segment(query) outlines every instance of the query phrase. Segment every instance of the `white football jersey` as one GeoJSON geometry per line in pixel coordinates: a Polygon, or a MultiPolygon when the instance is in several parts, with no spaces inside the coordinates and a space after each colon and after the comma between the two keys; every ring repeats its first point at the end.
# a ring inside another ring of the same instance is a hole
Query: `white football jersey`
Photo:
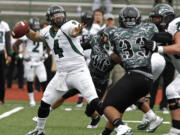
{"type": "MultiPolygon", "coordinates": [[[[175,19],[169,24],[167,31],[173,36],[178,32],[180,32],[180,17],[179,17],[175,19]]],[[[175,54],[177,55],[168,55],[170,56],[175,67],[180,74],[180,54],[175,54]]]]}
{"type": "Polygon", "coordinates": [[[43,56],[44,51],[43,50],[43,42],[36,42],[29,39],[25,36],[22,37],[18,40],[20,40],[24,42],[25,53],[24,54],[24,58],[30,58],[33,65],[34,64],[38,64],[43,56]]]}
{"type": "Polygon", "coordinates": [[[5,22],[4,21],[0,21],[0,51],[4,50],[5,46],[5,33],[10,31],[9,25],[5,22]]]}
{"type": "Polygon", "coordinates": [[[45,40],[52,51],[56,62],[56,66],[58,71],[65,71],[73,69],[78,67],[85,63],[86,65],[85,61],[82,47],[81,48],[79,37],[72,37],[71,34],[72,30],[76,27],[77,27],[79,23],[77,21],[73,20],[71,20],[62,25],[60,29],[59,29],[57,33],[56,34],[51,26],[48,26],[41,30],[40,33],[41,38],[45,40]]]}

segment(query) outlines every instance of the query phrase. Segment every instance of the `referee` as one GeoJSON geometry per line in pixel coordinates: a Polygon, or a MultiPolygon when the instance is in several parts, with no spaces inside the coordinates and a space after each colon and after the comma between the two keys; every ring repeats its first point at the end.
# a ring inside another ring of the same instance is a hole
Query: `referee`
{"type": "Polygon", "coordinates": [[[4,76],[5,69],[5,65],[7,62],[7,64],[11,61],[10,52],[10,29],[8,24],[4,21],[0,20],[0,105],[4,103],[5,91],[5,74],[4,76]],[[6,47],[7,56],[5,60],[5,55],[4,51],[6,47]]]}

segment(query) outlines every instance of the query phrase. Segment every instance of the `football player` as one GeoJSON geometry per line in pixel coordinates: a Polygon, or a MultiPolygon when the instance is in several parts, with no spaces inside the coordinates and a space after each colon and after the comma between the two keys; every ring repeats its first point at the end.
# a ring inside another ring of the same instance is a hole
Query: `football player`
{"type": "MultiPolygon", "coordinates": [[[[36,104],[34,97],[33,86],[34,78],[34,74],[36,74],[41,84],[43,90],[44,92],[47,84],[46,82],[47,80],[47,75],[45,67],[43,62],[44,58],[43,53],[44,55],[43,44],[42,42],[35,42],[29,39],[25,36],[22,36],[24,37],[18,39],[14,44],[13,47],[18,55],[18,52],[19,54],[18,48],[20,44],[24,42],[25,53],[24,56],[24,75],[27,81],[27,85],[29,100],[30,98],[30,103],[29,103],[31,107],[35,106],[36,104]]],[[[31,29],[35,31],[39,31],[40,29],[40,22],[39,18],[30,18],[29,23],[31,29]]]]}
{"type": "MultiPolygon", "coordinates": [[[[4,71],[5,73],[5,69],[6,61],[8,65],[11,61],[11,56],[10,52],[11,48],[10,42],[11,43],[10,33],[10,29],[8,23],[2,20],[2,19],[1,17],[0,24],[0,75],[1,73],[0,82],[0,105],[4,104],[5,92],[5,76],[4,71]],[[4,51],[5,47],[7,52],[7,56],[5,59],[5,55],[4,51]]],[[[1,16],[1,12],[0,10],[0,14],[1,16]]]]}
{"type": "MultiPolygon", "coordinates": [[[[174,14],[174,11],[172,7],[167,4],[157,4],[152,10],[149,17],[151,22],[155,24],[160,32],[164,32],[166,30],[167,26],[167,22],[163,21],[162,23],[162,17],[167,15],[168,14],[174,14]]],[[[166,107],[167,98],[166,100],[165,90],[169,83],[173,80],[174,76],[174,67],[170,59],[167,55],[162,55],[164,56],[166,61],[166,65],[162,73],[161,72],[161,77],[163,77],[163,82],[164,82],[162,87],[163,89],[163,101],[161,101],[160,106],[160,108],[166,107]]],[[[159,84],[159,77],[154,83],[153,81],[153,86],[150,92],[151,93],[150,99],[150,103],[151,109],[153,106],[155,101],[154,101],[155,99],[159,84]]],[[[138,125],[138,129],[141,130],[148,126],[149,121],[147,120],[145,115],[144,114],[143,119],[140,125],[138,125]]],[[[171,22],[170,21],[174,18],[173,16],[171,20],[170,17],[167,21],[171,22]]],[[[157,58],[156,56],[152,62],[153,65],[154,60],[157,60],[157,58]]],[[[154,37],[153,38],[153,39],[156,38],[157,40],[156,33],[154,37]]],[[[168,113],[167,111],[168,110],[162,112],[168,113]]],[[[158,66],[156,63],[155,66],[158,66]]],[[[157,74],[156,72],[155,74],[157,74]]]]}
{"type": "MultiPolygon", "coordinates": [[[[99,98],[103,100],[103,97],[106,90],[108,86],[108,81],[110,72],[116,63],[119,63],[119,57],[116,58],[118,59],[113,60],[109,57],[103,47],[103,43],[102,34],[104,32],[99,32],[98,34],[94,35],[89,35],[89,37],[83,38],[82,45],[83,49],[87,49],[91,48],[92,49],[91,58],[89,65],[90,74],[91,74],[96,90],[99,97],[99,98]],[[83,40],[87,39],[86,40],[86,41],[83,40]]],[[[90,104],[87,104],[85,114],[86,112],[86,115],[92,118],[91,123],[86,127],[89,128],[97,128],[98,123],[100,119],[100,116],[90,104]]],[[[65,99],[69,98],[70,97],[80,92],[77,90],[71,89],[61,97],[54,103],[51,106],[52,109],[55,109],[63,103],[65,99]]],[[[115,27],[109,27],[109,29],[105,31],[107,32],[108,31],[109,32],[117,28],[115,27]]]]}
{"type": "Polygon", "coordinates": [[[47,86],[42,98],[40,106],[38,112],[38,118],[37,127],[33,130],[26,134],[29,135],[45,135],[44,127],[45,129],[46,118],[48,117],[50,109],[50,105],[56,101],[56,99],[63,95],[68,89],[75,88],[79,90],[83,96],[91,106],[101,114],[102,114],[100,107],[101,104],[97,94],[91,77],[84,58],[83,54],[83,50],[80,44],[80,41],[78,37],[82,32],[84,25],[80,25],[77,21],[73,20],[69,21],[66,20],[66,13],[63,7],[58,5],[52,5],[47,12],[47,19],[51,24],[40,31],[40,33],[36,32],[31,29],[29,31],[26,35],[31,40],[39,42],[39,41],[46,42],[48,46],[52,51],[56,62],[57,71],[55,75],[52,79],[47,86]]]}
{"type": "MultiPolygon", "coordinates": [[[[115,128],[117,135],[121,135],[125,134],[129,135],[132,134],[132,129],[126,125],[123,124],[122,120],[122,116],[126,108],[134,103],[139,99],[147,94],[150,90],[153,79],[153,75],[151,71],[151,63],[150,65],[151,57],[151,53],[145,49],[144,44],[145,41],[152,38],[156,32],[158,32],[157,28],[154,24],[150,23],[141,23],[141,15],[138,9],[134,7],[125,7],[120,11],[119,18],[119,22],[120,26],[109,38],[110,42],[107,42],[107,53],[111,56],[114,52],[121,57],[122,65],[125,69],[126,73],[110,90],[107,94],[103,104],[105,105],[104,112],[105,116],[108,118],[109,122],[108,121],[107,126],[111,129],[115,128]],[[113,51],[112,49],[111,45],[113,47],[113,51]]],[[[159,124],[149,126],[149,129],[152,130],[162,123],[163,119],[158,117],[152,120],[159,124]]],[[[109,135],[110,130],[104,130],[102,134],[105,135],[109,135]]]]}
{"type": "Polygon", "coordinates": [[[175,16],[174,12],[172,8],[162,8],[161,10],[162,14],[163,12],[165,13],[162,17],[161,15],[161,23],[167,26],[167,32],[157,34],[157,40],[155,41],[151,41],[151,40],[146,42],[146,47],[154,52],[158,52],[162,54],[169,54],[170,57],[175,67],[178,72],[178,74],[175,78],[168,86],[166,89],[166,94],[168,101],[169,107],[171,114],[172,122],[172,126],[169,132],[169,133],[163,135],[179,135],[180,133],[180,91],[179,87],[180,83],[179,82],[180,76],[179,71],[180,73],[180,67],[179,63],[180,63],[179,59],[180,47],[180,17],[175,18],[175,16]],[[156,42],[159,42],[163,45],[161,46],[157,46],[156,42]],[[168,13],[166,14],[166,12],[170,12],[168,13]],[[173,38],[173,43],[172,41],[173,38]],[[169,45],[166,44],[168,43],[169,45]]]}

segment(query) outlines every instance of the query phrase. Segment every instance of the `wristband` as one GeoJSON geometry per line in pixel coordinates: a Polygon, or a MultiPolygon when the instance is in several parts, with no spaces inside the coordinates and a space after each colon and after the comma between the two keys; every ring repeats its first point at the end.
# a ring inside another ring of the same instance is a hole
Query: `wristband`
{"type": "Polygon", "coordinates": [[[158,46],[158,51],[160,54],[164,54],[164,50],[163,46],[158,46]]]}

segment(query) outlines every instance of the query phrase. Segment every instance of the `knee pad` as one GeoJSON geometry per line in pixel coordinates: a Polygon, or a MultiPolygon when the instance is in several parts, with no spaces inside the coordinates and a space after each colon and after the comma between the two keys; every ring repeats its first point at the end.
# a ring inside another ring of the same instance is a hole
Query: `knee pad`
{"type": "Polygon", "coordinates": [[[175,110],[180,108],[180,103],[177,101],[180,101],[180,98],[175,98],[177,99],[172,99],[168,100],[168,103],[171,104],[169,103],[174,103],[174,105],[169,105],[169,106],[170,111],[171,110],[175,110]]]}
{"type": "Polygon", "coordinates": [[[66,92],[63,96],[64,99],[67,99],[79,93],[79,91],[75,89],[70,89],[70,90],[66,92]]]}
{"type": "Polygon", "coordinates": [[[88,117],[91,117],[95,110],[90,104],[87,104],[86,108],[85,113],[88,117]]]}
{"type": "Polygon", "coordinates": [[[46,80],[45,82],[42,82],[40,83],[43,91],[44,92],[46,88],[47,84],[46,80]]]}
{"type": "Polygon", "coordinates": [[[44,118],[48,117],[50,110],[50,105],[46,103],[43,101],[41,101],[41,104],[38,110],[38,117],[40,118],[44,118]]]}
{"type": "Polygon", "coordinates": [[[136,103],[136,104],[138,108],[138,109],[142,109],[141,108],[144,102],[145,103],[146,102],[146,98],[141,99],[143,100],[138,100],[136,103]]]}
{"type": "Polygon", "coordinates": [[[27,82],[27,87],[28,93],[32,93],[33,91],[33,82],[27,82]]]}
{"type": "Polygon", "coordinates": [[[92,106],[92,108],[96,110],[99,114],[100,115],[104,114],[103,113],[103,107],[104,109],[103,104],[99,99],[100,98],[95,98],[97,99],[93,99],[90,103],[90,106],[92,106]]]}

